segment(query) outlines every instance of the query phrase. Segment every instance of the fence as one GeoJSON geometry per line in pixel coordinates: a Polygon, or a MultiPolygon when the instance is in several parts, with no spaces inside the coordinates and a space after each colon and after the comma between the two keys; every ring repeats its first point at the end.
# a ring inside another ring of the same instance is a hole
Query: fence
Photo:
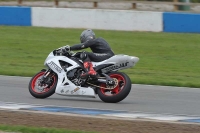
{"type": "MultiPolygon", "coordinates": [[[[152,4],[156,5],[163,4],[172,5],[174,9],[174,11],[179,11],[181,6],[200,6],[200,3],[196,3],[184,2],[178,2],[181,0],[173,0],[173,2],[168,2],[152,1],[145,1],[129,0],[63,0],[66,2],[89,2],[93,3],[93,8],[99,8],[98,5],[98,3],[106,2],[119,3],[128,3],[132,5],[132,8],[130,9],[137,9],[137,5],[140,4],[152,4]]],[[[60,7],[59,4],[59,2],[62,0],[53,0],[54,2],[54,7],[60,7]]],[[[18,6],[23,5],[23,2],[27,0],[17,0],[18,2],[18,6]]],[[[183,0],[181,1],[185,1],[187,0],[183,0]]],[[[40,6],[39,4],[38,6],[40,6]]]]}
{"type": "Polygon", "coordinates": [[[109,30],[136,31],[140,31],[163,32],[175,32],[196,33],[200,33],[200,14],[191,13],[163,12],[134,11],[132,10],[105,10],[72,8],[62,8],[28,7],[18,7],[0,6],[0,25],[5,25],[28,26],[50,27],[71,28],[81,28],[88,29],[86,28],[109,30]]]}

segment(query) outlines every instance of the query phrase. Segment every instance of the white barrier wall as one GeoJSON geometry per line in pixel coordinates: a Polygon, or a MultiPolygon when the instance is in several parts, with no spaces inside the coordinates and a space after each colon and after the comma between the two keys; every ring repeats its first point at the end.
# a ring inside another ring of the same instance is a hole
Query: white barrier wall
{"type": "Polygon", "coordinates": [[[49,8],[33,7],[32,10],[32,26],[56,27],[69,28],[88,28],[95,29],[114,30],[135,31],[149,31],[158,32],[163,31],[162,12],[149,12],[141,11],[119,10],[113,10],[91,9],[83,9],[61,8],[49,8]]]}

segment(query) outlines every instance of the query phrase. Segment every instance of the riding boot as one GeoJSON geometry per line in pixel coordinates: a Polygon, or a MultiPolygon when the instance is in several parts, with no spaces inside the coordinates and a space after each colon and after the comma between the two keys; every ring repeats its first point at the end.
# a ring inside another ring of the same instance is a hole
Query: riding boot
{"type": "Polygon", "coordinates": [[[88,61],[89,62],[85,62],[83,63],[84,67],[87,71],[83,74],[82,73],[81,78],[85,79],[89,77],[94,78],[96,78],[97,74],[95,70],[94,71],[92,63],[88,61]]]}

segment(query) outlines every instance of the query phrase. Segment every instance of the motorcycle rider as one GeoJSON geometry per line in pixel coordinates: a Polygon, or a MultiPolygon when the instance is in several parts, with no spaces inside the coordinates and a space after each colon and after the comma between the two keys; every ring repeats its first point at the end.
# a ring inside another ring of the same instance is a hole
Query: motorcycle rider
{"type": "Polygon", "coordinates": [[[102,38],[101,37],[97,38],[96,39],[95,34],[91,29],[87,29],[83,31],[80,36],[80,44],[76,44],[72,46],[65,46],[61,47],[61,49],[70,50],[79,50],[89,48],[93,51],[91,52],[87,52],[85,51],[80,54],[80,58],[82,59],[84,67],[87,71],[87,72],[81,75],[81,78],[86,78],[89,76],[92,78],[96,78],[97,74],[95,70],[94,71],[93,66],[91,62],[91,61],[98,62],[105,60],[115,55],[108,43],[102,38]]]}

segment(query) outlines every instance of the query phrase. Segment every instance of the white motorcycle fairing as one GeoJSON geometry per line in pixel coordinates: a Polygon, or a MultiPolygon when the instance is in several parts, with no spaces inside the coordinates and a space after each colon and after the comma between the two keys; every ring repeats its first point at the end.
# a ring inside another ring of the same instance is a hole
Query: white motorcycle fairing
{"type": "MultiPolygon", "coordinates": [[[[68,96],[70,95],[75,96],[79,96],[96,97],[96,94],[93,88],[89,87],[85,87],[77,86],[68,79],[67,77],[66,70],[67,72],[76,68],[80,67],[76,62],[69,58],[65,56],[54,56],[53,52],[51,52],[45,61],[44,64],[56,73],[58,77],[58,80],[56,88],[55,93],[62,95],[66,95],[68,96]],[[63,61],[68,63],[72,65],[64,70],[60,65],[59,61],[63,61]]],[[[122,55],[116,55],[114,56],[101,62],[91,62],[93,63],[93,67],[102,66],[107,66],[100,70],[104,73],[107,73],[111,71],[117,71],[123,69],[129,68],[134,66],[139,60],[139,58],[134,56],[122,55]]]]}
{"type": "Polygon", "coordinates": [[[101,62],[91,62],[93,63],[93,67],[95,67],[101,65],[105,65],[110,64],[109,66],[102,69],[100,70],[104,73],[107,73],[111,71],[117,71],[123,69],[129,68],[135,66],[135,65],[139,60],[139,58],[134,56],[130,56],[121,54],[119,55],[112,56],[111,58],[110,58],[101,62]]]}
{"type": "Polygon", "coordinates": [[[65,56],[54,56],[52,51],[46,59],[44,64],[56,73],[57,73],[58,79],[58,80],[55,92],[56,93],[60,95],[68,95],[79,96],[96,97],[96,95],[94,91],[95,90],[90,87],[85,87],[77,86],[68,79],[65,71],[60,65],[59,60],[62,61],[67,62],[73,66],[71,66],[65,69],[68,71],[69,71],[75,68],[80,67],[76,62],[72,60],[65,56]]]}

